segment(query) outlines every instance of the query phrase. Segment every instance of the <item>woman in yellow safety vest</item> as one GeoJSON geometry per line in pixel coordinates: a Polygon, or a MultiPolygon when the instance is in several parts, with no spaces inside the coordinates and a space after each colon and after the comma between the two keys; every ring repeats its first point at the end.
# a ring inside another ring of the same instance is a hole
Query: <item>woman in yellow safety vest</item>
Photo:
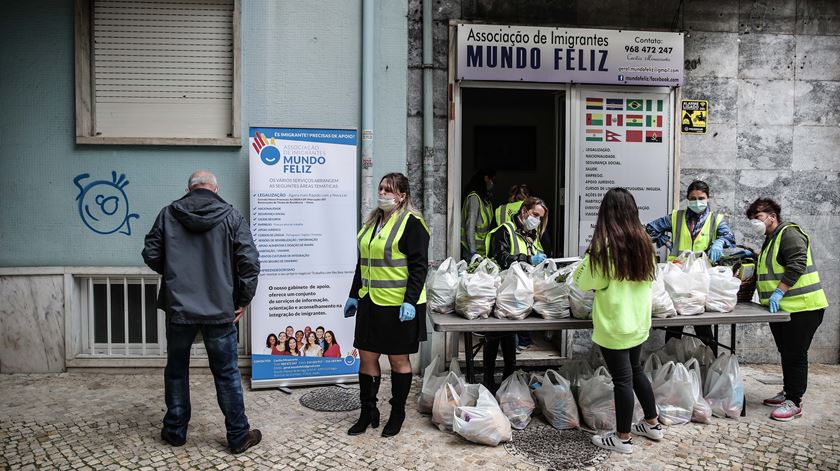
{"type": "Polygon", "coordinates": [[[527,185],[523,184],[512,185],[509,191],[508,202],[497,207],[495,211],[495,226],[497,227],[511,220],[512,216],[518,213],[524,200],[531,196],[530,190],[527,185]]]}
{"type": "MultiPolygon", "coordinates": [[[[709,206],[710,189],[707,183],[696,179],[689,186],[687,190],[688,209],[675,210],[670,214],[646,224],[646,231],[658,247],[667,246],[669,250],[667,260],[671,261],[677,258],[681,252],[688,250],[695,252],[708,252],[711,262],[717,262],[723,254],[723,248],[736,246],[735,238],[722,213],[713,211],[709,206]]],[[[707,345],[713,337],[712,326],[694,326],[695,333],[707,345]]],[[[673,337],[681,338],[683,327],[669,327],[666,332],[666,341],[673,337]]]]}
{"type": "Polygon", "coordinates": [[[801,399],[807,388],[808,360],[808,351],[815,332],[822,322],[825,310],[828,305],[812,255],[809,237],[798,224],[781,222],[781,206],[772,199],[759,198],[750,205],[746,214],[756,235],[765,237],[756,268],[758,293],[761,304],[768,307],[771,313],[782,311],[791,313],[791,321],[783,323],[770,323],[770,328],[781,356],[784,390],[775,396],[764,400],[764,404],[776,407],[770,418],[786,422],[802,415],[801,399]]]}
{"type": "MultiPolygon", "coordinates": [[[[523,201],[519,212],[511,220],[493,230],[488,237],[486,247],[488,257],[494,258],[502,269],[508,269],[513,263],[522,262],[537,265],[546,259],[539,237],[544,233],[548,224],[548,208],[542,199],[530,197],[523,201]]],[[[490,391],[495,391],[494,366],[500,343],[504,360],[503,379],[511,375],[516,369],[516,334],[512,332],[499,332],[485,335],[485,344],[483,350],[484,372],[484,384],[490,391]]]]}
{"type": "Polygon", "coordinates": [[[378,203],[357,235],[359,256],[349,297],[344,307],[345,317],[356,316],[354,347],[358,350],[360,358],[359,383],[361,408],[359,420],[347,431],[351,435],[361,434],[370,426],[376,428],[379,424],[377,397],[381,376],[379,361],[381,354],[387,354],[390,363],[392,388],[391,414],[382,431],[382,436],[389,437],[398,434],[405,418],[405,405],[411,385],[412,373],[409,354],[418,352],[420,342],[426,340],[425,317],[426,298],[425,283],[428,261],[429,231],[422,217],[412,203],[408,179],[402,173],[391,173],[384,176],[379,184],[378,203]]]}
{"type": "Polygon", "coordinates": [[[493,216],[492,195],[495,170],[483,169],[474,174],[465,188],[463,196],[461,227],[461,258],[470,263],[480,256],[486,256],[485,239],[492,228],[493,216]]]}

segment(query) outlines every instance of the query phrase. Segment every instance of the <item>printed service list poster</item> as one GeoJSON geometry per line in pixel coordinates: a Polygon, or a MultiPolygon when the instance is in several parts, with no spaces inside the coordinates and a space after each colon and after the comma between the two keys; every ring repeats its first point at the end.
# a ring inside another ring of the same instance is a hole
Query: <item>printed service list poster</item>
{"type": "Polygon", "coordinates": [[[616,187],[623,187],[632,193],[636,201],[643,224],[667,214],[669,194],[671,113],[668,94],[633,94],[594,92],[585,92],[581,94],[580,159],[579,184],[581,200],[579,234],[579,253],[582,257],[591,240],[601,201],[607,190],[616,187]]]}
{"type": "Polygon", "coordinates": [[[357,198],[357,131],[330,129],[251,128],[249,135],[251,230],[260,255],[261,270],[257,292],[251,305],[252,383],[253,387],[336,382],[337,377],[358,373],[358,362],[353,350],[354,318],[344,319],[343,306],[349,292],[356,264],[357,198]]]}

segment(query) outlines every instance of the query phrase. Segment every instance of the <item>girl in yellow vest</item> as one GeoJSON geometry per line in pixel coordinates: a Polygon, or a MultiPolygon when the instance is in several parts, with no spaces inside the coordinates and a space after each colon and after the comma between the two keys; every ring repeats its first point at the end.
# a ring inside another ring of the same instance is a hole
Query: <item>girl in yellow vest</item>
{"type": "Polygon", "coordinates": [[[601,203],[591,243],[584,258],[573,275],[575,284],[580,290],[594,290],[592,342],[599,346],[613,381],[617,432],[592,436],[592,442],[598,447],[622,453],[633,453],[632,433],[657,441],[663,439],[663,431],[657,420],[658,415],[652,387],[643,370],[640,360],[642,345],[648,337],[651,324],[651,288],[656,269],[654,250],[640,222],[636,202],[631,193],[622,188],[613,188],[606,193],[601,203]],[[634,405],[634,392],[643,409],[645,420],[632,424],[634,405]]]}
{"type": "Polygon", "coordinates": [[[494,214],[495,228],[511,220],[513,216],[518,213],[524,200],[531,196],[530,190],[526,184],[518,184],[513,186],[509,189],[508,202],[497,207],[494,214]]]}
{"type": "MultiPolygon", "coordinates": [[[[548,224],[548,210],[546,204],[539,198],[529,197],[522,204],[519,212],[511,220],[491,231],[487,243],[488,257],[494,258],[502,269],[506,269],[516,262],[523,262],[537,265],[547,258],[539,241],[548,224]]],[[[495,391],[495,382],[494,378],[495,362],[500,343],[504,360],[503,379],[511,375],[516,369],[516,334],[511,332],[486,333],[483,350],[484,370],[484,384],[490,391],[495,391]]]]}
{"type": "Polygon", "coordinates": [[[461,254],[463,259],[470,263],[478,258],[486,255],[485,244],[486,237],[493,227],[493,209],[492,202],[493,180],[495,176],[495,171],[491,169],[482,169],[474,174],[466,186],[463,195],[461,229],[461,254]]]}
{"type": "Polygon", "coordinates": [[[405,418],[405,405],[411,385],[412,373],[409,354],[418,352],[420,342],[426,340],[426,300],[425,283],[428,261],[429,232],[421,215],[412,204],[408,179],[402,173],[391,173],[384,176],[379,184],[378,203],[357,235],[359,257],[349,297],[344,307],[345,318],[356,315],[354,346],[359,352],[360,359],[359,382],[361,408],[359,420],[347,431],[351,435],[361,434],[370,426],[376,428],[379,424],[377,397],[381,376],[379,361],[381,354],[387,354],[391,367],[391,381],[392,385],[391,414],[382,431],[382,436],[389,437],[398,434],[405,418]]]}
{"type": "Polygon", "coordinates": [[[821,323],[828,303],[811,253],[810,238],[797,224],[781,222],[781,206],[772,199],[759,198],[750,205],[746,212],[755,233],[765,238],[756,268],[758,293],[761,305],[768,306],[770,313],[783,311],[791,313],[791,320],[786,323],[770,323],[770,328],[781,357],[784,389],[775,396],[764,400],[765,405],[776,407],[770,418],[781,421],[789,421],[802,415],[801,399],[807,388],[808,360],[808,351],[814,335],[821,323]]]}
{"type": "MultiPolygon", "coordinates": [[[[686,193],[688,203],[687,210],[680,209],[647,224],[645,229],[658,248],[665,246],[669,247],[668,260],[674,260],[682,251],[707,252],[712,262],[717,262],[723,254],[723,248],[736,246],[735,238],[722,213],[712,211],[708,204],[710,193],[709,184],[696,179],[689,186],[686,193]]],[[[712,327],[708,325],[694,327],[695,333],[705,343],[709,343],[713,338],[712,327]]],[[[669,327],[666,332],[666,341],[673,337],[681,338],[683,327],[669,327]]]]}

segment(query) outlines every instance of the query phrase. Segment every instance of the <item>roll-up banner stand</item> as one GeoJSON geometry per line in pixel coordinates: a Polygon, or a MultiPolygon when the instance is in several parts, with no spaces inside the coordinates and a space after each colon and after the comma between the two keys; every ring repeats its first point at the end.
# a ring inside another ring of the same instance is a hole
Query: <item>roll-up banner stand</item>
{"type": "Polygon", "coordinates": [[[355,319],[343,317],[343,305],[350,290],[356,263],[357,202],[358,182],[357,129],[322,129],[250,127],[249,139],[251,231],[260,254],[261,267],[257,292],[251,304],[252,388],[341,383],[356,381],[359,363],[353,344],[355,319]]]}

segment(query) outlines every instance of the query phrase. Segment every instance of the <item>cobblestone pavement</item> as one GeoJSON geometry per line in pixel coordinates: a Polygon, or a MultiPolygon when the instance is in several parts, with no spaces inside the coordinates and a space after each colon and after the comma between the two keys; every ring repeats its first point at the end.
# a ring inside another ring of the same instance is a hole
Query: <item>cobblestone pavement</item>
{"type": "MultiPolygon", "coordinates": [[[[416,413],[413,396],[402,434],[386,440],[376,432],[350,437],[345,432],[357,416],[357,412],[316,412],[302,407],[297,400],[307,389],[295,389],[291,396],[275,390],[246,391],[246,406],[252,426],[262,429],[264,442],[238,457],[225,451],[223,418],[217,407],[211,376],[195,373],[191,382],[193,402],[192,420],[187,445],[177,449],[161,443],[158,432],[163,414],[162,374],[109,375],[105,374],[0,375],[0,468],[5,469],[201,469],[284,468],[317,470],[338,469],[440,469],[444,470],[491,469],[539,470],[537,466],[507,452],[503,446],[492,448],[469,443],[455,435],[442,433],[431,425],[429,418],[416,413]]],[[[636,438],[636,452],[631,455],[612,454],[598,469],[745,469],[840,469],[840,450],[837,390],[840,366],[812,365],[804,417],[789,423],[772,422],[768,417],[770,409],[761,405],[759,400],[780,390],[779,386],[760,383],[757,378],[781,374],[778,365],[751,365],[743,368],[748,400],[748,417],[737,420],[715,419],[711,425],[690,424],[668,428],[664,442],[656,443],[636,438]]],[[[383,382],[379,404],[385,418],[388,412],[389,383],[383,382]]],[[[421,383],[417,377],[412,390],[415,394],[421,383]]]]}

